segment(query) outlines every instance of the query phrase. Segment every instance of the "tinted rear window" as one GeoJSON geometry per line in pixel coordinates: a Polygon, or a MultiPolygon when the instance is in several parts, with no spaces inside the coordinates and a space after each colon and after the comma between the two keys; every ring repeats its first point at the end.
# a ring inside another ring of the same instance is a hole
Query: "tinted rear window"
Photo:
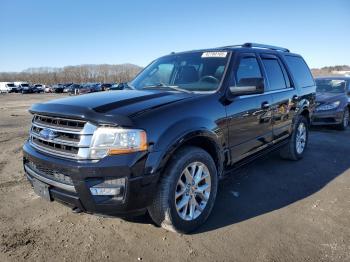
{"type": "Polygon", "coordinates": [[[277,59],[262,59],[268,79],[269,83],[269,91],[271,91],[286,88],[286,83],[284,77],[283,72],[279,64],[277,59]]]}
{"type": "Polygon", "coordinates": [[[314,85],[314,81],[309,69],[307,65],[304,60],[300,57],[294,56],[285,56],[287,63],[292,74],[293,75],[297,85],[301,87],[305,87],[314,85]]]}

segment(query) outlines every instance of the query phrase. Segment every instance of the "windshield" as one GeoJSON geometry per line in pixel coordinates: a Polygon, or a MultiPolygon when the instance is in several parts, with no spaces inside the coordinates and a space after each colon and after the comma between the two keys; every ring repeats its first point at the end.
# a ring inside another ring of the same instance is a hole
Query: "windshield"
{"type": "Polygon", "coordinates": [[[344,80],[326,79],[320,79],[315,81],[317,86],[316,91],[318,92],[325,93],[344,93],[345,91],[346,85],[346,81],[344,80]]]}
{"type": "Polygon", "coordinates": [[[160,58],[156,60],[143,70],[130,84],[133,88],[140,89],[154,88],[157,89],[164,89],[171,88],[180,91],[213,91],[217,89],[223,77],[229,56],[228,52],[191,52],[193,53],[176,54],[160,58]]]}
{"type": "Polygon", "coordinates": [[[25,87],[29,87],[29,84],[23,84],[20,86],[25,87]]]}
{"type": "Polygon", "coordinates": [[[6,85],[9,87],[14,87],[16,86],[12,83],[6,85]]]}

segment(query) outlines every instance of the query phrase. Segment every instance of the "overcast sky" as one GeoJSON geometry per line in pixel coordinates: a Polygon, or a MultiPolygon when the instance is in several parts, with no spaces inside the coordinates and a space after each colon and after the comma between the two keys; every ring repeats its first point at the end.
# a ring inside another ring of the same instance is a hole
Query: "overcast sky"
{"type": "Polygon", "coordinates": [[[304,56],[310,67],[320,67],[329,65],[350,64],[350,1],[345,0],[321,1],[306,0],[234,1],[206,0],[146,1],[126,0],[119,1],[95,0],[0,0],[0,71],[19,71],[32,67],[60,67],[68,65],[109,63],[107,64],[132,63],[144,66],[154,59],[169,52],[254,42],[283,46],[304,56]]]}

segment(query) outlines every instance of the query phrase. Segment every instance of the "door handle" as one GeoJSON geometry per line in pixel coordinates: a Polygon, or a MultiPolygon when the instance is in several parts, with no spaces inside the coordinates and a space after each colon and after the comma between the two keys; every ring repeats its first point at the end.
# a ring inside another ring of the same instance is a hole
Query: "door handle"
{"type": "Polygon", "coordinates": [[[266,101],[267,102],[263,102],[261,108],[264,109],[269,109],[270,108],[270,104],[266,101]]]}

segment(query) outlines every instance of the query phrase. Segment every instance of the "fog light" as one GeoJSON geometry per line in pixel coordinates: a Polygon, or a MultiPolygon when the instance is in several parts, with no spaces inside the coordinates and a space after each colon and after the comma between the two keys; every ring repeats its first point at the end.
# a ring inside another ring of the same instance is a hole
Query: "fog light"
{"type": "Polygon", "coordinates": [[[89,189],[91,190],[92,195],[101,196],[116,196],[120,194],[121,190],[120,188],[101,188],[93,187],[89,189]]]}
{"type": "Polygon", "coordinates": [[[99,196],[106,196],[123,197],[126,180],[125,178],[120,178],[116,179],[112,178],[107,178],[102,182],[98,183],[89,188],[92,195],[99,196]]]}

